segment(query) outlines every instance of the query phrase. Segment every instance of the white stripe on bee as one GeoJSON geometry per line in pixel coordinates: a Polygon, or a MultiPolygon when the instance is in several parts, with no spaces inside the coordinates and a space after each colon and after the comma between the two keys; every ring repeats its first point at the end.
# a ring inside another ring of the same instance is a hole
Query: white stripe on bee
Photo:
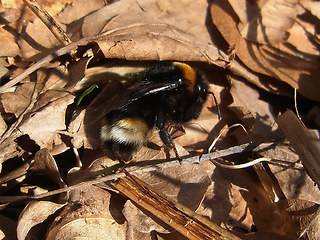
{"type": "Polygon", "coordinates": [[[110,125],[106,125],[108,124],[105,125],[101,127],[100,137],[103,142],[111,140],[111,135],[110,133],[111,129],[110,125]]]}
{"type": "Polygon", "coordinates": [[[143,142],[146,135],[149,129],[148,128],[146,123],[138,119],[132,118],[126,118],[120,120],[115,124],[111,126],[110,125],[106,125],[101,128],[101,137],[102,141],[114,141],[120,143],[127,143],[140,144],[143,142]]]}

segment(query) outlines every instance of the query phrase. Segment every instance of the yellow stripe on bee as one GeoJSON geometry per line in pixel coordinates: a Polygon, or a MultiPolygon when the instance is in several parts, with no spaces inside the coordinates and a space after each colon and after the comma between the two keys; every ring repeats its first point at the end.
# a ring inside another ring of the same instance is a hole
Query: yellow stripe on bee
{"type": "Polygon", "coordinates": [[[192,67],[185,63],[179,62],[173,62],[173,64],[181,69],[183,73],[183,77],[187,80],[188,80],[188,85],[187,87],[190,92],[193,92],[195,88],[196,77],[196,73],[194,69],[192,67]]]}
{"type": "Polygon", "coordinates": [[[139,119],[135,118],[126,118],[119,120],[116,125],[119,127],[124,128],[130,130],[130,129],[135,130],[133,129],[139,130],[145,132],[149,131],[148,130],[148,127],[146,123],[143,121],[139,119]]]}
{"type": "Polygon", "coordinates": [[[121,143],[134,143],[134,144],[138,143],[138,144],[142,143],[149,129],[148,128],[147,124],[143,121],[139,119],[135,118],[125,118],[120,120],[111,128],[110,133],[110,138],[114,141],[121,143]]]}

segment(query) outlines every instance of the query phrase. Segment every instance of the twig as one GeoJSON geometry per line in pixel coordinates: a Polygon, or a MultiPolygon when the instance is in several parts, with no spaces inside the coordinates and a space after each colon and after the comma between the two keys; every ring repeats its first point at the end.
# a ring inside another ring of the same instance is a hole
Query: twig
{"type": "MultiPolygon", "coordinates": [[[[110,181],[123,177],[125,177],[125,173],[121,172],[119,173],[111,174],[100,178],[80,183],[72,186],[59,189],[45,193],[34,196],[23,196],[15,198],[14,197],[0,196],[0,202],[7,202],[9,198],[13,199],[8,201],[11,202],[25,200],[33,200],[45,198],[54,195],[62,193],[69,191],[76,190],[83,187],[110,181]]],[[[201,161],[210,160],[235,154],[243,152],[252,151],[255,147],[251,144],[248,143],[237,146],[207,154],[200,156],[190,157],[186,158],[182,158],[183,162],[194,163],[198,163],[201,161]]],[[[135,166],[125,169],[131,174],[138,174],[146,172],[156,171],[157,170],[175,166],[179,166],[180,164],[178,160],[171,160],[167,162],[157,164],[152,164],[151,160],[150,163],[151,165],[144,167],[139,167],[138,170],[135,166]]],[[[258,149],[261,149],[260,145],[258,149]]]]}
{"type": "Polygon", "coordinates": [[[39,18],[47,27],[57,39],[59,42],[66,46],[72,42],[69,38],[64,30],[43,7],[36,2],[36,0],[23,0],[23,1],[39,18]]]}
{"type": "Polygon", "coordinates": [[[120,191],[123,194],[138,205],[182,234],[190,240],[209,240],[213,239],[230,240],[241,240],[241,239],[228,230],[221,228],[221,227],[183,205],[170,199],[133,175],[127,173],[126,177],[120,179],[114,183],[112,183],[113,187],[120,191]]]}

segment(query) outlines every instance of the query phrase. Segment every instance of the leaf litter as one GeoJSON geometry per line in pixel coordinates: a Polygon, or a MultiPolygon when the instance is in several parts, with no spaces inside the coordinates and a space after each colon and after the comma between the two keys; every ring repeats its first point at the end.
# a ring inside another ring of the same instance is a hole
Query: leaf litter
{"type": "MultiPolygon", "coordinates": [[[[215,225],[208,228],[211,233],[222,227],[241,239],[295,239],[307,227],[305,239],[317,239],[319,234],[316,220],[312,226],[308,226],[318,208],[319,190],[308,173],[300,163],[302,156],[285,140],[276,122],[276,115],[292,107],[292,88],[297,88],[302,103],[301,112],[304,121],[311,121],[313,126],[319,127],[308,112],[315,109],[319,100],[318,71],[319,37],[314,28],[319,21],[319,5],[313,1],[290,1],[289,5],[281,1],[212,1],[141,1],[123,0],[110,2],[76,0],[72,2],[58,1],[53,6],[39,0],[40,5],[50,13],[74,43],[64,47],[39,19],[20,3],[12,1],[3,1],[0,9],[1,19],[1,40],[6,47],[1,49],[1,122],[1,176],[1,218],[17,222],[17,236],[12,236],[12,229],[1,224],[1,231],[5,237],[23,239],[34,236],[51,239],[82,237],[98,239],[106,235],[115,239],[150,239],[151,233],[158,232],[159,239],[185,239],[189,225],[194,221],[204,228],[206,222],[197,215],[206,216],[215,225]],[[156,130],[151,132],[148,141],[126,168],[130,171],[145,168],[146,172],[134,174],[143,182],[131,194],[138,194],[141,186],[168,196],[176,207],[182,204],[192,211],[183,210],[183,214],[193,220],[185,225],[171,225],[165,211],[157,215],[145,205],[126,199],[117,186],[118,180],[112,185],[100,182],[95,185],[80,185],[105,175],[113,174],[119,163],[106,158],[99,142],[99,117],[115,105],[112,97],[131,86],[125,74],[141,71],[149,60],[192,61],[194,66],[202,70],[210,82],[222,110],[222,120],[218,121],[214,100],[208,100],[199,118],[181,128],[172,128],[171,132],[180,154],[190,157],[205,154],[211,143],[223,128],[241,122],[247,129],[249,136],[239,129],[233,129],[223,134],[214,147],[218,150],[250,142],[257,148],[241,154],[225,156],[220,160],[228,164],[239,164],[261,157],[272,159],[272,163],[260,163],[252,168],[232,170],[218,167],[208,161],[202,161],[198,164],[184,163],[148,172],[148,165],[156,167],[175,155],[164,148],[156,130]],[[34,187],[49,194],[49,200],[34,200],[23,206],[19,205],[14,216],[7,214],[16,206],[8,204],[10,199],[29,198],[35,195],[34,187]],[[97,98],[75,108],[75,99],[93,83],[99,86],[97,98]],[[56,196],[49,191],[73,185],[72,190],[56,196]],[[283,9],[280,16],[275,9],[283,9]]],[[[221,230],[224,240],[230,236],[221,230]]]]}

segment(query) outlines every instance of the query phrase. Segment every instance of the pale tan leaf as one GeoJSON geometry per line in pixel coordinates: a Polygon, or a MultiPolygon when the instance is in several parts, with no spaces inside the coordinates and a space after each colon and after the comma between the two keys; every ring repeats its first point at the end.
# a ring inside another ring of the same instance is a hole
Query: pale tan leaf
{"type": "Polygon", "coordinates": [[[6,46],[0,48],[0,57],[6,56],[4,57],[13,56],[11,57],[17,56],[19,52],[19,48],[17,44],[15,42],[15,36],[10,33],[3,28],[0,28],[0,42],[1,46],[6,46]]]}
{"type": "Polygon", "coordinates": [[[1,163],[7,160],[8,159],[18,156],[22,156],[20,155],[24,152],[18,147],[18,145],[14,140],[18,137],[22,135],[20,134],[13,136],[6,139],[1,143],[0,150],[0,161],[1,163]]]}
{"type": "Polygon", "coordinates": [[[53,239],[50,235],[47,239],[49,240],[54,239],[58,240],[71,239],[106,239],[121,240],[125,240],[125,233],[123,225],[118,224],[115,220],[100,217],[87,217],[85,218],[80,218],[72,221],[62,227],[53,239]]]}
{"type": "Polygon", "coordinates": [[[4,8],[0,7],[0,16],[1,18],[0,25],[4,24],[5,25],[12,23],[19,19],[20,15],[20,11],[18,9],[12,8],[4,8]]]}
{"type": "Polygon", "coordinates": [[[33,201],[28,204],[21,213],[18,221],[17,232],[17,237],[19,240],[23,240],[27,238],[28,233],[31,229],[33,227],[45,221],[49,216],[53,214],[58,210],[65,206],[65,204],[59,204],[51,202],[45,201],[33,201]]]}
{"type": "Polygon", "coordinates": [[[108,239],[109,237],[112,239],[125,239],[126,224],[120,224],[117,222],[124,222],[123,217],[118,212],[117,208],[120,208],[122,203],[114,202],[115,206],[110,206],[110,193],[96,186],[88,186],[70,192],[70,204],[57,216],[49,229],[47,239],[61,239],[81,237],[85,237],[89,239],[108,239]],[[114,211],[112,216],[110,212],[111,208],[114,211]]]}
{"type": "Polygon", "coordinates": [[[303,0],[299,2],[301,3],[300,4],[305,8],[308,10],[315,16],[319,19],[320,19],[320,2],[318,1],[307,0],[303,0]]]}
{"type": "Polygon", "coordinates": [[[248,40],[266,44],[274,44],[282,42],[286,40],[289,35],[288,31],[292,26],[298,13],[296,6],[299,1],[297,0],[292,0],[288,1],[282,0],[262,0],[254,2],[229,0],[229,2],[232,6],[234,10],[240,18],[241,23],[238,24],[239,31],[243,37],[248,40]]]}
{"type": "Polygon", "coordinates": [[[7,127],[7,125],[4,120],[2,116],[0,114],[0,135],[1,135],[6,131],[7,127]]]}
{"type": "Polygon", "coordinates": [[[0,79],[5,76],[9,74],[9,69],[7,68],[8,64],[6,60],[6,58],[0,58],[0,79]]]}

